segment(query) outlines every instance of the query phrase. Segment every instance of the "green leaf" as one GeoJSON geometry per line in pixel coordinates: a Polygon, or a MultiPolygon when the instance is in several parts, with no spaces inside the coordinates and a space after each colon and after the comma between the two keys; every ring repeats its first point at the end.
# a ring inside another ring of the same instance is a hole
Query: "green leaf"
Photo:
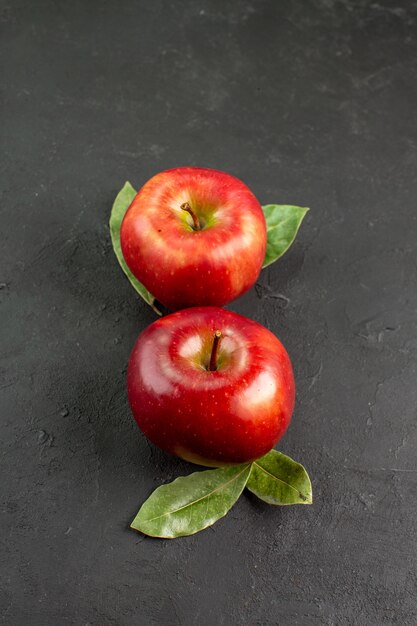
{"type": "Polygon", "coordinates": [[[250,463],[241,465],[197,472],[185,477],[176,478],[172,483],[158,487],[142,506],[132,523],[131,527],[153,537],[166,538],[172,538],[194,534],[208,527],[225,515],[235,503],[241,494],[247,482],[251,469],[250,463]]]}
{"type": "Polygon", "coordinates": [[[246,486],[252,492],[262,500],[270,504],[277,505],[308,504],[312,504],[312,486],[308,475],[304,467],[287,456],[275,450],[271,450],[269,453],[253,462],[250,476],[246,486]]]}
{"type": "Polygon", "coordinates": [[[130,183],[126,182],[122,189],[119,192],[113,204],[109,223],[112,243],[114,251],[121,267],[135,289],[139,294],[154,310],[159,316],[162,313],[155,307],[155,298],[134,276],[128,267],[122,253],[120,241],[120,230],[123,218],[135,196],[136,192],[130,183]]]}
{"type": "Polygon", "coordinates": [[[268,204],[262,207],[264,212],[267,228],[267,242],[266,253],[263,265],[263,269],[278,259],[289,249],[295,238],[302,221],[309,209],[297,206],[268,204]]]}

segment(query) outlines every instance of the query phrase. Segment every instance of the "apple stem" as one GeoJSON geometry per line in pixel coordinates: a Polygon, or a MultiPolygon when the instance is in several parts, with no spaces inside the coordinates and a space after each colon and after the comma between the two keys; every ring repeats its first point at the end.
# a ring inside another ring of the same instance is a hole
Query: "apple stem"
{"type": "Polygon", "coordinates": [[[222,334],[220,330],[216,330],[214,334],[213,341],[212,349],[210,359],[208,370],[209,371],[216,371],[217,369],[217,358],[220,341],[222,334]]]}
{"type": "Polygon", "coordinates": [[[192,217],[194,230],[200,230],[200,224],[197,216],[193,210],[188,202],[184,202],[186,203],[181,204],[180,208],[185,211],[189,213],[192,217]]]}

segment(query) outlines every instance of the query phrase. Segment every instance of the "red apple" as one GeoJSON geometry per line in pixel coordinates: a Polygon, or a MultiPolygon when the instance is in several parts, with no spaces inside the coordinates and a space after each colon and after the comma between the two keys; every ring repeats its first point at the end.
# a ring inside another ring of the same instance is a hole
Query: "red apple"
{"type": "Polygon", "coordinates": [[[292,366],[285,348],[271,332],[259,324],[235,313],[214,307],[196,307],[174,313],[156,321],[141,333],[131,354],[128,369],[128,395],[133,414],[143,433],[159,447],[190,462],[210,466],[237,464],[256,459],[269,451],[283,435],[290,421],[294,405],[295,390],[292,366]]]}
{"type": "Polygon", "coordinates": [[[193,306],[210,305],[221,306],[238,297],[253,286],[260,272],[264,260],[266,247],[266,223],[261,206],[253,194],[244,183],[229,174],[207,168],[181,167],[158,173],[144,185],[135,197],[124,217],[120,233],[122,252],[127,264],[134,275],[151,293],[155,298],[171,310],[193,306]]]}

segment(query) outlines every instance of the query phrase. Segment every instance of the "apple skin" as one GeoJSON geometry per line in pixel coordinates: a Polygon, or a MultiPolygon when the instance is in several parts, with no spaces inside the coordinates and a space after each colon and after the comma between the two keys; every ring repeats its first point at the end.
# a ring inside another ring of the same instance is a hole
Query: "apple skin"
{"type": "Polygon", "coordinates": [[[277,338],[263,326],[238,314],[216,307],[197,307],[182,310],[157,320],[140,334],[131,354],[128,367],[128,396],[133,414],[142,432],[155,444],[167,452],[197,464],[211,466],[238,464],[256,459],[269,451],[283,435],[290,421],[295,402],[295,387],[292,366],[286,350],[277,338]],[[214,333],[218,330],[222,333],[217,354],[217,370],[208,370],[213,343],[214,333]]]}
{"type": "Polygon", "coordinates": [[[122,223],[120,235],[122,251],[127,264],[134,275],[156,299],[172,311],[187,307],[209,305],[222,306],[241,295],[253,286],[261,270],[266,251],[266,224],[261,205],[246,185],[238,179],[230,175],[213,169],[192,167],[180,167],[161,172],[150,179],[138,192],[127,211],[122,223]],[[200,222],[201,230],[194,230],[192,216],[180,206],[187,202],[200,222]]]}

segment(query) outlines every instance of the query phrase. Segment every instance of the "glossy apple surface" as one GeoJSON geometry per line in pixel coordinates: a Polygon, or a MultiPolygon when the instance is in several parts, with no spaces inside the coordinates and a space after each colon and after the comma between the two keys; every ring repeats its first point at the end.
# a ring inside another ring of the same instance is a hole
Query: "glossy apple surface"
{"type": "Polygon", "coordinates": [[[166,451],[192,462],[209,466],[215,466],[241,463],[255,459],[269,451],[283,435],[290,421],[294,405],[295,391],[293,372],[288,354],[278,339],[264,327],[240,315],[215,307],[196,307],[174,313],[156,321],[141,333],[133,349],[128,366],[128,396],[133,414],[141,430],[154,443],[166,451]],[[214,372],[209,369],[216,330],[220,331],[214,372]]]}
{"type": "Polygon", "coordinates": [[[262,208],[253,194],[245,184],[231,175],[207,168],[183,167],[162,172],[154,176],[141,188],[128,209],[122,223],[120,236],[123,255],[132,273],[151,293],[159,301],[171,310],[194,306],[211,305],[221,306],[238,297],[253,286],[261,270],[266,248],[266,226],[262,208]]]}

